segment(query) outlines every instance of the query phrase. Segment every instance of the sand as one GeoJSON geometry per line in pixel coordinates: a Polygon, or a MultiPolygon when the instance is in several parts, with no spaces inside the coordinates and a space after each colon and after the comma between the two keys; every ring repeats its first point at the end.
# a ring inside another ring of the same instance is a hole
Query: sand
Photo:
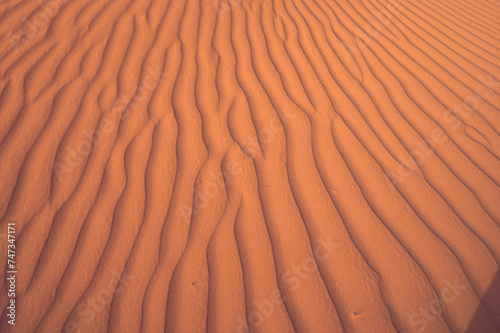
{"type": "Polygon", "coordinates": [[[500,332],[500,2],[496,0],[5,0],[0,3],[0,268],[2,278],[0,332],[273,332],[500,332]],[[7,260],[15,260],[15,274],[7,260]]]}

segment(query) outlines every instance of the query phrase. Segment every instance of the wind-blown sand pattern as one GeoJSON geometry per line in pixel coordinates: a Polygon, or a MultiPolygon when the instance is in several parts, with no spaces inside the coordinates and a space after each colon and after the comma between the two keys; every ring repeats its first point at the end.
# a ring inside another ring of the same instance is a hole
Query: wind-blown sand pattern
{"type": "Polygon", "coordinates": [[[494,332],[500,332],[500,113],[500,2],[496,0],[5,0],[0,3],[0,194],[1,271],[2,280],[0,332],[494,332]],[[8,222],[16,224],[16,295],[15,326],[9,324],[7,233],[8,222]]]}

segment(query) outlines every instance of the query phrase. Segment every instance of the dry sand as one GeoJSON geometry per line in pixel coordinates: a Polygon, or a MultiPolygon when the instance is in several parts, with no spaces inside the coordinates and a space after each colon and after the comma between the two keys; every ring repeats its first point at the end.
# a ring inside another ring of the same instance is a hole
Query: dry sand
{"type": "Polygon", "coordinates": [[[314,332],[500,332],[500,1],[491,0],[2,0],[0,6],[0,266],[2,279],[0,332],[314,332]],[[9,295],[8,224],[15,223],[15,299],[9,295]],[[15,300],[15,327],[9,317],[11,299],[15,300]]]}

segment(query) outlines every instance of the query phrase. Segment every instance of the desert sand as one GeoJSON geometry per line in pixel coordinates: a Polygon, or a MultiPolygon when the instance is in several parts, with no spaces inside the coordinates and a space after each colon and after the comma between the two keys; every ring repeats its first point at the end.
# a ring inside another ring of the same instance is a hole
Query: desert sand
{"type": "Polygon", "coordinates": [[[320,332],[479,332],[500,332],[500,2],[496,0],[2,0],[0,5],[0,274],[2,278],[0,332],[126,332],[320,332]]]}

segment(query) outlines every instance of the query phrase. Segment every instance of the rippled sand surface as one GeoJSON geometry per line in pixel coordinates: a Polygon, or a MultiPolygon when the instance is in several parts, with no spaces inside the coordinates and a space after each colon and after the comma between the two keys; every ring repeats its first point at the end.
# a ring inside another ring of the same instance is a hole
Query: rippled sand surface
{"type": "Polygon", "coordinates": [[[2,280],[0,332],[128,333],[143,332],[306,332],[400,332],[500,332],[500,1],[492,0],[5,0],[0,2],[0,276],[2,280]],[[16,300],[15,326],[9,324],[8,237],[8,223],[15,223],[16,300]]]}

